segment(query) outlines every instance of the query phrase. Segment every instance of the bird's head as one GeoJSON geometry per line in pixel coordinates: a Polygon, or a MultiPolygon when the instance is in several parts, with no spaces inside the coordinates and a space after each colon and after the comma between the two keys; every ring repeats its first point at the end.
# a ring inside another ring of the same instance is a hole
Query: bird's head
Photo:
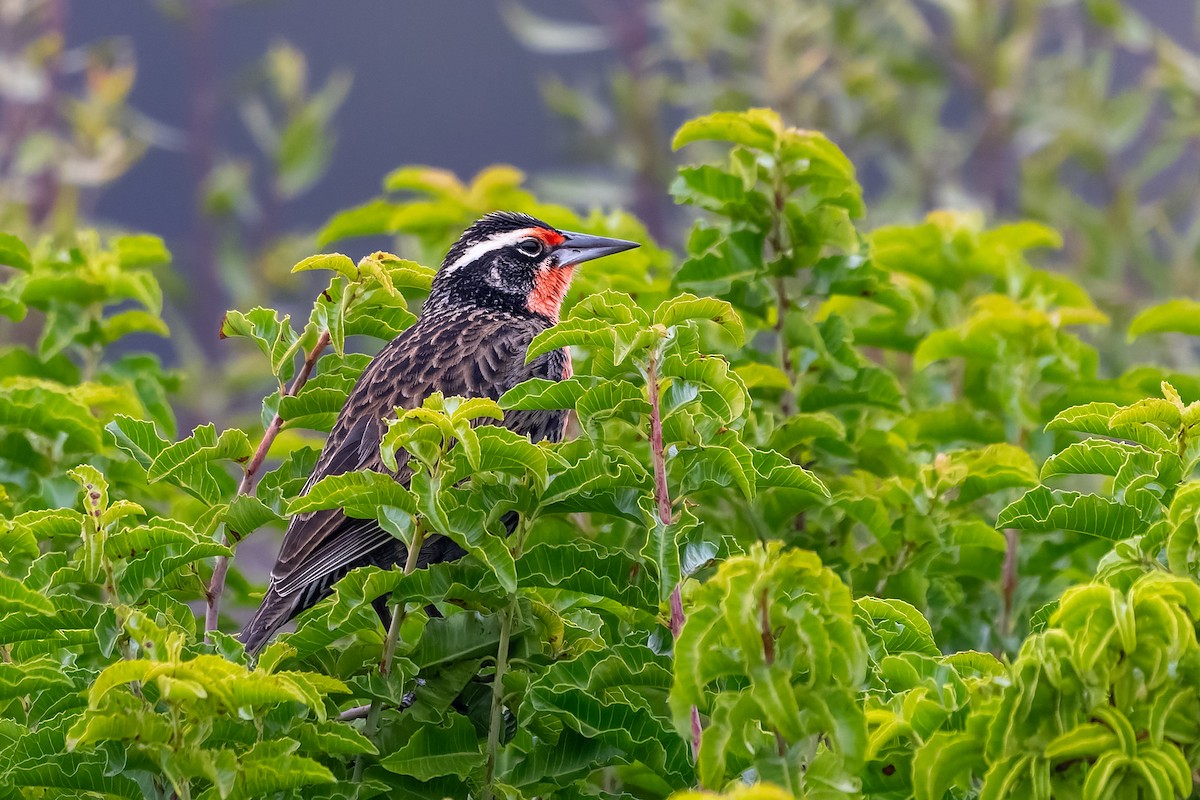
{"type": "Polygon", "coordinates": [[[558,230],[531,216],[510,212],[494,212],[484,216],[469,227],[449,250],[434,280],[429,301],[435,307],[451,305],[471,305],[500,308],[517,313],[535,313],[555,322],[576,267],[583,262],[638,247],[636,242],[558,230]]]}

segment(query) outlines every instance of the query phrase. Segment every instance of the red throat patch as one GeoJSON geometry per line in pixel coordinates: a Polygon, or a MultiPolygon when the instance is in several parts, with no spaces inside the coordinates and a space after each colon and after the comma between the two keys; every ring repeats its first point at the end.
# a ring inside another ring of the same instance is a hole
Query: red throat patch
{"type": "Polygon", "coordinates": [[[552,267],[538,271],[533,290],[530,294],[527,305],[529,310],[547,317],[556,325],[559,321],[561,306],[570,284],[575,268],[575,266],[562,268],[552,267]]]}

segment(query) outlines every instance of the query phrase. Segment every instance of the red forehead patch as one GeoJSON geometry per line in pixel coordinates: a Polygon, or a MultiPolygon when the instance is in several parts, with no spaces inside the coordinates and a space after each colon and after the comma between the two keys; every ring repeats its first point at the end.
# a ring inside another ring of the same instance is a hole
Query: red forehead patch
{"type": "Polygon", "coordinates": [[[550,247],[556,246],[562,243],[566,239],[563,235],[554,230],[543,228],[532,228],[531,232],[533,236],[539,239],[545,244],[550,247]]]}

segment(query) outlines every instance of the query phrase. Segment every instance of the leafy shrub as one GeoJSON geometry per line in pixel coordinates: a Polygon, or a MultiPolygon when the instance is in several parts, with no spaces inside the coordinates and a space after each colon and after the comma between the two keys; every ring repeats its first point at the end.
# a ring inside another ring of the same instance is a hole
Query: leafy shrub
{"type": "MultiPolygon", "coordinates": [[[[573,378],[522,383],[497,401],[434,396],[390,422],[383,462],[407,449],[416,465],[409,488],[371,471],[327,477],[299,496],[325,434],[369,358],[357,352],[406,328],[433,275],[427,266],[474,216],[497,205],[538,213],[553,224],[645,240],[637,220],[538,204],[512,169],[492,167],[467,184],[437,170],[407,167],[388,176],[385,196],[331,219],[323,238],[387,233],[407,255],[314,255],[295,267],[331,273],[303,324],[267,307],[227,314],[220,333],[260,357],[267,383],[259,431],[201,425],[180,439],[167,399],[175,380],[151,358],[112,344],[130,333],[163,333],[154,266],[168,257],[152,237],[0,240],[0,259],[10,267],[0,307],[37,344],[4,348],[0,396],[0,797],[695,797],[718,791],[733,797],[1187,797],[1200,759],[1197,696],[1200,537],[1194,473],[1200,381],[1145,366],[1108,380],[1079,330],[1108,324],[1079,285],[1034,263],[1033,251],[1058,246],[1055,232],[1027,222],[986,229],[978,218],[941,212],[918,224],[861,232],[862,197],[851,163],[820,133],[785,128],[772,111],[714,114],[684,124],[674,145],[713,154],[680,171],[672,193],[698,213],[681,260],[651,245],[582,272],[562,322],[533,341],[529,355],[568,345],[576,355],[573,378]],[[232,561],[241,540],[300,512],[333,507],[373,520],[416,550],[426,534],[451,537],[469,556],[425,569],[357,569],[250,664],[220,603],[248,606],[258,592],[232,561]],[[574,435],[555,445],[476,423],[536,407],[574,410],[574,435]],[[370,602],[385,596],[396,612],[383,632],[370,602]],[[501,520],[515,510],[520,523],[509,537],[501,520]]],[[[1133,334],[1191,333],[1193,316],[1171,304],[1139,317],[1133,334]]]]}

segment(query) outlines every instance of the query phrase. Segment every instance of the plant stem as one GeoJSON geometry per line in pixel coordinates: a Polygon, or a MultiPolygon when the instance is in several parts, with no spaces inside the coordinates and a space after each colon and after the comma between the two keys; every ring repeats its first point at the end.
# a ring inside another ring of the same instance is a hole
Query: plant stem
{"type": "MultiPolygon", "coordinates": [[[[786,340],[784,328],[787,314],[790,309],[790,302],[784,276],[778,275],[775,282],[777,312],[775,327],[780,359],[780,366],[788,379],[788,387],[781,400],[781,411],[784,417],[789,417],[797,411],[796,387],[797,377],[793,363],[791,351],[786,340]]],[[[782,221],[786,204],[786,196],[780,171],[776,168],[773,178],[773,212],[771,228],[768,237],[772,258],[780,258],[786,250],[782,232],[782,221]]]]}
{"type": "Polygon", "coordinates": [[[653,349],[649,355],[647,370],[647,383],[650,408],[650,424],[651,428],[650,441],[655,487],[655,495],[659,517],[663,525],[669,525],[671,521],[671,500],[666,478],[658,379],[657,372],[657,354],[653,349]]]}
{"type": "MultiPolygon", "coordinates": [[[[380,666],[380,675],[386,678],[390,673],[394,660],[400,629],[407,615],[407,604],[401,604],[394,612],[386,634],[380,666]]],[[[403,573],[406,577],[415,571],[425,535],[424,522],[418,518],[415,525],[412,541],[409,547],[403,573]]],[[[370,739],[377,733],[383,705],[377,698],[372,700],[366,715],[366,721],[363,734],[370,739]]],[[[360,754],[355,762],[354,781],[361,781],[365,764],[364,757],[360,754]]]]}
{"type": "Polygon", "coordinates": [[[517,599],[514,593],[510,600],[510,604],[503,613],[500,635],[494,671],[489,732],[487,746],[487,760],[485,770],[485,783],[482,796],[484,800],[493,800],[493,785],[500,744],[500,733],[503,722],[503,678],[508,666],[508,658],[513,618],[517,609],[517,599]]]}
{"type": "MultiPolygon", "coordinates": [[[[655,495],[659,519],[662,525],[669,526],[672,520],[670,495],[666,477],[659,388],[657,370],[657,351],[651,348],[647,365],[647,381],[651,427],[650,444],[655,486],[655,495]]],[[[674,586],[670,598],[670,631],[674,640],[678,640],[686,619],[682,606],[681,583],[674,586]]],[[[702,727],[697,707],[693,705],[691,709],[691,728],[693,757],[698,755],[702,732],[702,727]]]]}
{"type": "Polygon", "coordinates": [[[1018,566],[1019,530],[1010,528],[1005,530],[1006,546],[1005,557],[1003,563],[1001,584],[1003,605],[1000,626],[1001,636],[1007,636],[1011,634],[1013,625],[1013,612],[1015,604],[1015,596],[1019,581],[1018,566]]]}
{"type": "Polygon", "coordinates": [[[780,402],[781,412],[785,418],[794,415],[797,409],[796,386],[797,378],[790,348],[787,341],[784,329],[786,316],[790,306],[790,302],[786,289],[786,285],[783,277],[776,278],[777,316],[775,327],[778,343],[781,367],[788,380],[788,387],[784,392],[780,402]]]}
{"type": "MultiPolygon", "coordinates": [[[[503,720],[503,678],[509,666],[509,654],[513,620],[518,610],[518,598],[515,592],[510,597],[510,601],[503,614],[494,672],[485,775],[483,794],[483,800],[491,800],[494,795],[494,780],[500,745],[500,731],[503,720]]],[[[520,559],[523,549],[529,521],[524,514],[519,514],[516,528],[513,533],[515,541],[513,549],[514,559],[520,559]]]]}
{"type": "MultiPolygon", "coordinates": [[[[266,430],[257,450],[247,464],[237,490],[237,495],[249,495],[254,492],[263,464],[271,446],[282,428],[283,420],[280,414],[276,413],[266,430]]],[[[217,555],[206,597],[207,603],[205,619],[205,642],[211,641],[210,633],[217,629],[222,595],[230,563],[230,557],[217,555]]],[[[301,368],[284,396],[295,396],[309,379],[317,361],[330,342],[329,331],[323,331],[308,354],[301,368]]],[[[227,538],[223,532],[218,541],[226,545],[227,538]]],[[[239,539],[238,534],[233,531],[233,538],[235,542],[239,539]]]]}

